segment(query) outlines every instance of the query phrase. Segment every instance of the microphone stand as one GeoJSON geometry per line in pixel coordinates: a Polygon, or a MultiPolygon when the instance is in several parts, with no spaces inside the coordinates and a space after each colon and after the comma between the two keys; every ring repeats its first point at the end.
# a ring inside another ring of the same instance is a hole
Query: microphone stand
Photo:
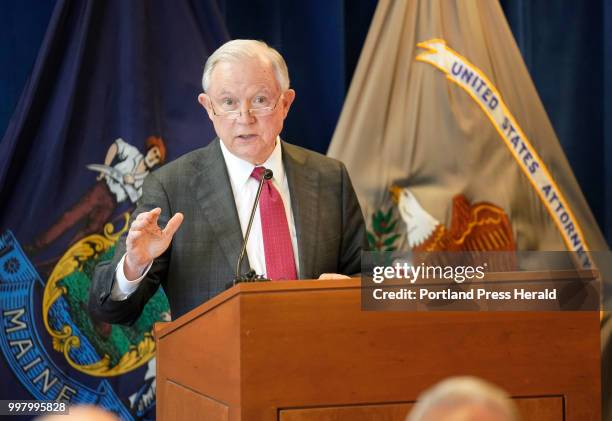
{"type": "Polygon", "coordinates": [[[246,250],[247,243],[254,218],[259,201],[264,182],[273,178],[273,172],[266,168],[260,180],[253,207],[251,212],[249,221],[236,267],[233,285],[244,282],[260,282],[271,281],[262,275],[257,275],[255,271],[251,268],[244,274],[240,275],[240,269],[246,250]]]}

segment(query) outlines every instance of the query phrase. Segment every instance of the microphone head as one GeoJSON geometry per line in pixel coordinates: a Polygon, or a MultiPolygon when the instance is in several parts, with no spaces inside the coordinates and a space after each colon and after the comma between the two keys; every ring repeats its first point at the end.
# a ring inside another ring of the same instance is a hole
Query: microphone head
{"type": "Polygon", "coordinates": [[[265,180],[269,180],[273,178],[273,171],[269,169],[265,169],[264,172],[263,177],[265,180]]]}

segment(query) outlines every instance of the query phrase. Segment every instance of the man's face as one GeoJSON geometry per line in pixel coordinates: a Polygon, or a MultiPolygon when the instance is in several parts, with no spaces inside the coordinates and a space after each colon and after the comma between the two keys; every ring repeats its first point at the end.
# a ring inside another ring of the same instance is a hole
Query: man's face
{"type": "Polygon", "coordinates": [[[217,64],[212,72],[208,92],[199,95],[198,100],[206,110],[218,136],[232,154],[255,165],[265,162],[275,148],[275,141],[282,129],[283,124],[296,93],[290,89],[281,94],[274,72],[272,64],[261,59],[255,58],[231,62],[222,62],[217,64]],[[262,100],[276,106],[269,115],[252,115],[248,110],[257,106],[262,100]],[[238,106],[241,115],[227,116],[219,115],[232,106],[238,106]]]}
{"type": "Polygon", "coordinates": [[[148,168],[152,168],[156,165],[160,163],[161,157],[159,147],[155,146],[148,150],[146,155],[145,158],[145,164],[148,168]]]}

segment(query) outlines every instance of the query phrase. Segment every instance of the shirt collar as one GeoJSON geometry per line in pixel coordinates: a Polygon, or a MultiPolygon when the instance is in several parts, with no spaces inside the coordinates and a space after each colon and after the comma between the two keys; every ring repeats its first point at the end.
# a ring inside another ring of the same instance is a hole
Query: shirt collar
{"type": "MultiPolygon", "coordinates": [[[[249,179],[255,165],[236,156],[229,151],[221,139],[220,141],[221,149],[232,184],[241,189],[249,179]]],[[[262,166],[273,171],[273,178],[279,186],[283,184],[285,175],[284,168],[282,161],[281,139],[277,135],[275,147],[268,159],[260,166],[262,166]]]]}

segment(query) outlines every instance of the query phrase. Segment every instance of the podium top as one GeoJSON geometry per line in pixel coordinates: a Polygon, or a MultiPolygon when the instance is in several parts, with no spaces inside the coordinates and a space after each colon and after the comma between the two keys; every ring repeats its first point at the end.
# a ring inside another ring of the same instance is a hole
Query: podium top
{"type": "MultiPolygon", "coordinates": [[[[155,324],[155,335],[158,339],[163,337],[212,309],[243,294],[257,294],[275,292],[301,291],[345,289],[358,289],[362,288],[361,279],[356,277],[348,279],[279,281],[265,282],[241,283],[234,286],[173,321],[155,324]]],[[[598,271],[592,270],[571,270],[537,271],[495,272],[486,273],[484,279],[472,283],[496,282],[505,283],[538,282],[572,280],[579,279],[586,282],[594,281],[598,276],[598,271]]],[[[432,279],[423,279],[418,281],[422,285],[434,285],[448,282],[448,280],[432,279]]],[[[405,283],[405,279],[400,282],[405,283]]]]}
{"type": "Polygon", "coordinates": [[[260,282],[241,283],[234,286],[207,301],[201,305],[171,322],[163,322],[155,324],[155,337],[160,338],[165,336],[203,314],[226,302],[231,300],[242,294],[307,290],[312,290],[353,289],[358,289],[362,286],[360,278],[352,278],[350,279],[314,280],[303,280],[260,282]]]}

